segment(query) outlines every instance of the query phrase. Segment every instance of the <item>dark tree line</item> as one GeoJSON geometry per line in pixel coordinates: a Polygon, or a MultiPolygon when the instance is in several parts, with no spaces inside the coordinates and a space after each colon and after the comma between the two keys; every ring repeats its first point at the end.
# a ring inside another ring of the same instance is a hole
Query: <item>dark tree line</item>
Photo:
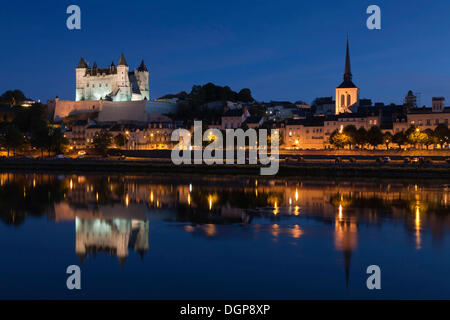
{"type": "Polygon", "coordinates": [[[194,85],[190,93],[186,94],[185,92],[175,95],[168,95],[164,97],[176,97],[185,100],[184,102],[180,103],[175,117],[179,119],[212,119],[220,117],[223,110],[215,108],[208,108],[207,104],[211,102],[220,101],[227,101],[248,103],[254,101],[250,89],[246,88],[243,89],[238,92],[233,91],[230,87],[226,86],[223,87],[214,85],[213,83],[208,83],[202,86],[200,85],[194,85]]]}
{"type": "Polygon", "coordinates": [[[0,97],[0,104],[7,105],[12,106],[10,107],[21,105],[21,103],[27,100],[28,100],[22,91],[17,89],[15,90],[9,90],[3,93],[0,97]]]}
{"type": "MultiPolygon", "coordinates": [[[[12,108],[7,112],[12,113],[11,119],[4,118],[0,123],[0,147],[6,150],[8,157],[12,151],[14,155],[18,150],[35,149],[40,151],[42,155],[46,152],[49,153],[62,153],[68,144],[68,140],[64,136],[60,128],[54,126],[49,123],[47,117],[47,106],[39,103],[36,103],[29,107],[16,107],[12,108]]],[[[1,97],[10,96],[7,90],[1,97]]]]}

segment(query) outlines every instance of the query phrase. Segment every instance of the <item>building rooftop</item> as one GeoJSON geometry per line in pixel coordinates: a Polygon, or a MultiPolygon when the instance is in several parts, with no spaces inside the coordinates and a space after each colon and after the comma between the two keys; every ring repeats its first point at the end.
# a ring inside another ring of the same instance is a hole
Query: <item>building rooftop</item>
{"type": "Polygon", "coordinates": [[[223,117],[241,117],[243,114],[243,109],[229,109],[231,110],[227,110],[223,115],[223,117]]]}

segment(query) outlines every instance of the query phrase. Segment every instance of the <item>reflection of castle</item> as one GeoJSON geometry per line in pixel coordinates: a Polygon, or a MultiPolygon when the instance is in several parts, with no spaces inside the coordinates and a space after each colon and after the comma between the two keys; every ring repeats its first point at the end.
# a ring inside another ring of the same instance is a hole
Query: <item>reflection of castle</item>
{"type": "Polygon", "coordinates": [[[92,219],[94,220],[75,218],[76,234],[76,246],[75,251],[82,261],[90,253],[96,255],[97,252],[107,252],[118,257],[122,265],[128,255],[128,249],[132,248],[143,257],[149,247],[149,226],[148,221],[117,219],[110,220],[92,219]]]}

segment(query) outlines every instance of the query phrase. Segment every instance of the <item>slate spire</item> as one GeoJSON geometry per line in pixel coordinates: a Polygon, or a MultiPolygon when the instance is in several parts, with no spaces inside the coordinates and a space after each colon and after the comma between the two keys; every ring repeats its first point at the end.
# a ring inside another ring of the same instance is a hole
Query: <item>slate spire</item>
{"type": "Polygon", "coordinates": [[[351,81],[352,79],[351,68],[350,61],[349,46],[349,42],[348,37],[347,35],[347,40],[346,55],[345,66],[344,77],[344,81],[351,81]]]}
{"type": "Polygon", "coordinates": [[[119,61],[118,66],[122,65],[127,66],[128,66],[128,65],[125,58],[124,54],[122,53],[119,61]]]}
{"type": "Polygon", "coordinates": [[[144,62],[144,60],[142,60],[142,61],[139,67],[138,66],[138,71],[148,71],[148,70],[144,62]]]}
{"type": "Polygon", "coordinates": [[[88,68],[88,66],[86,62],[82,56],[80,60],[80,61],[77,67],[78,68],[88,68]]]}

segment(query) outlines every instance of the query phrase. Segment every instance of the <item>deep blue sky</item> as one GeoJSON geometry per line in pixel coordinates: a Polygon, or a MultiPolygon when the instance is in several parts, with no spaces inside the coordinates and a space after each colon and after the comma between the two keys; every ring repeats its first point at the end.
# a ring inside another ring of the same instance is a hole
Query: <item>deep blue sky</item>
{"type": "Polygon", "coordinates": [[[191,1],[150,0],[142,1],[84,1],[2,1],[0,5],[0,30],[2,47],[0,51],[0,92],[10,89],[19,88],[32,98],[45,100],[57,96],[66,99],[75,99],[75,68],[82,55],[92,64],[96,60],[99,67],[108,66],[113,59],[117,63],[120,53],[124,52],[130,67],[135,67],[144,59],[150,71],[151,98],[157,98],[164,94],[190,90],[193,84],[212,82],[238,90],[244,87],[250,88],[256,100],[305,100],[310,103],[317,96],[334,96],[334,88],[341,82],[344,65],[346,33],[349,32],[353,80],[361,88],[361,96],[388,103],[400,103],[409,88],[421,93],[421,104],[430,105],[432,96],[444,96],[450,100],[450,1],[381,1],[343,0],[289,1],[282,0],[236,1],[195,0],[191,1]],[[66,28],[66,7],[71,4],[79,4],[82,12],[82,31],[71,31],[66,28]],[[365,9],[371,4],[380,5],[382,12],[382,30],[367,30],[365,9]]]}

